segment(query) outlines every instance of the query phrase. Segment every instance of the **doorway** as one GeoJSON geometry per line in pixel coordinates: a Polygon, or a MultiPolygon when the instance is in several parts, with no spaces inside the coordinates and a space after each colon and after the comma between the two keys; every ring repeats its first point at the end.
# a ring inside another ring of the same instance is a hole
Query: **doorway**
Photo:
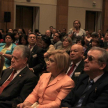
{"type": "Polygon", "coordinates": [[[24,6],[17,5],[16,8],[16,29],[21,28],[23,28],[27,34],[28,29],[29,30],[30,28],[33,32],[35,29],[39,29],[39,7],[24,6]]]}
{"type": "Polygon", "coordinates": [[[102,19],[101,12],[99,11],[86,11],[86,16],[85,29],[88,30],[90,31],[88,32],[95,32],[93,31],[97,32],[100,28],[101,30],[102,24],[102,19]]]}

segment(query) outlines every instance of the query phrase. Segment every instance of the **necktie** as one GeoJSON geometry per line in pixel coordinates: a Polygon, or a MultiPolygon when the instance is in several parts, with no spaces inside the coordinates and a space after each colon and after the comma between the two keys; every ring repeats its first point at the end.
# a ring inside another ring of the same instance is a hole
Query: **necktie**
{"type": "Polygon", "coordinates": [[[14,70],[11,74],[11,75],[7,81],[3,84],[2,85],[1,87],[0,85],[0,94],[1,94],[5,87],[12,81],[13,77],[16,72],[16,70],[14,70]]]}
{"type": "Polygon", "coordinates": [[[94,81],[93,80],[89,80],[88,86],[87,86],[82,95],[75,106],[76,107],[81,107],[84,99],[86,95],[86,92],[91,88],[94,83],[94,81]]]}
{"type": "Polygon", "coordinates": [[[76,65],[74,64],[72,64],[72,66],[68,72],[67,75],[70,76],[74,69],[76,65]]]}

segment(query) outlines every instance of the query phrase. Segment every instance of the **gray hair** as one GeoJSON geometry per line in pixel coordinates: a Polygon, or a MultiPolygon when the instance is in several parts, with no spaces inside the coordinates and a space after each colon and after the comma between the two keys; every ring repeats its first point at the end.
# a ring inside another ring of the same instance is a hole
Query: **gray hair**
{"type": "Polygon", "coordinates": [[[20,51],[18,50],[22,51],[22,55],[20,55],[24,58],[28,58],[28,61],[30,56],[30,51],[28,47],[23,45],[18,45],[13,49],[18,51],[20,51]]]}
{"type": "Polygon", "coordinates": [[[105,49],[98,47],[93,47],[89,50],[93,51],[91,50],[97,50],[101,52],[100,56],[98,58],[98,63],[100,64],[105,63],[106,64],[106,68],[105,66],[104,71],[108,71],[108,53],[105,49]]]}

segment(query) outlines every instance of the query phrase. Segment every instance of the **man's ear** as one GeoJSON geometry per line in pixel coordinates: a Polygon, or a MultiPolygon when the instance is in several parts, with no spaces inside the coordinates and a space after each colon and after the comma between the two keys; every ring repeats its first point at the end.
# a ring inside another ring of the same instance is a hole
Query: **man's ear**
{"type": "Polygon", "coordinates": [[[102,70],[106,67],[106,63],[102,63],[102,65],[101,63],[99,69],[102,70]]]}
{"type": "Polygon", "coordinates": [[[28,58],[24,58],[24,62],[22,63],[26,64],[28,60],[28,58]]]}

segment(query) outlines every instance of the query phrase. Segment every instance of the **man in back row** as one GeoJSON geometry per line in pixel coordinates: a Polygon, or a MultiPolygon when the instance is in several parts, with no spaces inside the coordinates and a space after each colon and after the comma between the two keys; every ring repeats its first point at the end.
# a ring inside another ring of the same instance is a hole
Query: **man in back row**
{"type": "Polygon", "coordinates": [[[9,69],[9,68],[3,71],[2,74],[0,81],[0,108],[10,108],[14,107],[19,103],[23,102],[28,95],[30,94],[37,83],[37,79],[33,72],[29,70],[28,66],[27,68],[27,63],[30,55],[30,51],[27,47],[22,45],[19,45],[15,47],[12,55],[11,64],[11,68],[13,69],[9,69]]]}
{"type": "Polygon", "coordinates": [[[87,55],[87,59],[85,59],[84,72],[85,70],[86,74],[81,74],[83,75],[79,77],[79,80],[76,86],[61,103],[61,107],[76,108],[108,108],[108,52],[104,49],[98,47],[94,47],[89,50],[87,55]]]}

